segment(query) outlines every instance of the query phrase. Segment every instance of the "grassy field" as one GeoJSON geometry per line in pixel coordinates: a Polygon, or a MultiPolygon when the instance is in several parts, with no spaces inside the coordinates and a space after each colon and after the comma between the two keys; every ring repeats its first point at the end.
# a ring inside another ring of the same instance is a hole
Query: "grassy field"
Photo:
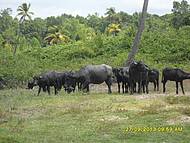
{"type": "Polygon", "coordinates": [[[190,139],[190,93],[188,90],[185,96],[181,95],[176,96],[173,88],[170,94],[163,94],[151,91],[151,94],[147,95],[125,95],[114,93],[110,95],[106,94],[106,92],[99,90],[99,92],[91,92],[90,94],[74,93],[69,95],[61,91],[58,96],[51,95],[50,97],[47,93],[42,93],[41,96],[36,96],[37,89],[30,91],[23,89],[11,89],[0,91],[0,143],[68,143],[126,143],[188,143],[190,139]]]}

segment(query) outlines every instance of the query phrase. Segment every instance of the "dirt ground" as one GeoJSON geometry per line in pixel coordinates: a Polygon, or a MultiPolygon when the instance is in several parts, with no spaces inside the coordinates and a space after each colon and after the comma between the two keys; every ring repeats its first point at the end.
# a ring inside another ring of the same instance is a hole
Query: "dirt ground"
{"type": "MultiPolygon", "coordinates": [[[[102,84],[97,85],[95,84],[91,84],[90,87],[90,92],[95,93],[104,93],[108,92],[108,88],[106,84],[104,83],[102,84]]],[[[176,93],[176,83],[171,81],[168,81],[166,85],[166,94],[171,94],[175,95],[176,93]]],[[[158,91],[154,91],[153,83],[149,83],[149,91],[150,95],[152,93],[163,94],[163,89],[162,87],[163,85],[160,81],[159,85],[159,89],[161,90],[158,91]]],[[[190,80],[184,80],[184,90],[186,95],[190,95],[190,80]]],[[[117,83],[113,83],[112,88],[112,92],[117,93],[118,91],[117,87],[117,83]]],[[[180,83],[179,85],[179,95],[182,94],[182,89],[181,91],[180,83]]],[[[122,92],[122,89],[121,90],[122,92]]]]}

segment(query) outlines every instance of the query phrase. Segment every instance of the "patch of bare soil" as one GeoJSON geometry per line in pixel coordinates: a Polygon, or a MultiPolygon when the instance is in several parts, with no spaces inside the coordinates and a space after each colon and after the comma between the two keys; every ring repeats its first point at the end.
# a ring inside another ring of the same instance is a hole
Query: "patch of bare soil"
{"type": "Polygon", "coordinates": [[[108,115],[110,116],[106,116],[100,119],[100,121],[114,122],[117,121],[127,120],[128,118],[129,117],[125,117],[125,118],[113,115],[108,115]]]}
{"type": "MultiPolygon", "coordinates": [[[[149,89],[149,94],[143,94],[145,93],[139,94],[130,95],[130,93],[126,93],[124,94],[122,93],[122,89],[121,88],[121,93],[119,94],[123,95],[128,95],[133,96],[138,99],[145,99],[152,98],[156,98],[160,96],[168,96],[172,95],[177,96],[181,96],[183,95],[180,86],[179,89],[179,93],[180,94],[176,95],[175,83],[173,82],[168,82],[166,86],[166,93],[163,93],[162,90],[162,84],[160,84],[160,89],[159,91],[155,91],[153,90],[153,86],[154,85],[150,84],[149,89]]],[[[108,93],[108,88],[106,84],[104,83],[102,84],[90,84],[90,92],[93,93],[108,93]]],[[[184,84],[185,95],[190,96],[190,80],[186,80],[185,79],[184,84]]],[[[112,86],[112,92],[114,93],[118,93],[118,90],[117,85],[115,82],[112,86]]]]}
{"type": "Polygon", "coordinates": [[[18,116],[23,119],[26,119],[34,116],[35,115],[45,112],[45,109],[43,108],[37,107],[39,108],[28,108],[19,110],[11,111],[13,115],[18,116]]]}
{"type": "Polygon", "coordinates": [[[190,123],[190,116],[184,115],[180,115],[182,116],[179,116],[173,119],[168,120],[167,123],[170,125],[174,125],[182,123],[190,123]]]}

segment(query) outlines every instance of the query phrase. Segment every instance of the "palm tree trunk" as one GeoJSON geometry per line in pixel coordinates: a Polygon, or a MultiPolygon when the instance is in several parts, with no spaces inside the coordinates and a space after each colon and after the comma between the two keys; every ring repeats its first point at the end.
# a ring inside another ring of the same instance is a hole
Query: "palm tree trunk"
{"type": "Polygon", "coordinates": [[[142,14],[139,20],[140,23],[139,24],[138,31],[137,32],[133,43],[131,52],[129,52],[127,61],[125,63],[126,66],[129,66],[132,61],[133,61],[135,56],[138,51],[138,46],[140,42],[142,33],[144,29],[145,22],[147,11],[148,5],[148,1],[150,0],[144,0],[143,8],[142,10],[142,14]]]}
{"type": "Polygon", "coordinates": [[[17,51],[17,48],[19,43],[20,31],[21,23],[19,23],[17,31],[16,40],[16,41],[13,45],[13,56],[15,56],[17,51]]]}
{"type": "Polygon", "coordinates": [[[13,47],[13,56],[17,55],[16,54],[16,52],[17,48],[15,44],[13,47]]]}

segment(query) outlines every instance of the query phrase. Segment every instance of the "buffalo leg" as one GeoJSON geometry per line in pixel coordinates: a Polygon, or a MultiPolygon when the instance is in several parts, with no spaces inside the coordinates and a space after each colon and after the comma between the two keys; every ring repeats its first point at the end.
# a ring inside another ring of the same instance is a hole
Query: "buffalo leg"
{"type": "Polygon", "coordinates": [[[128,93],[128,85],[129,84],[125,83],[125,93],[128,93]]]}
{"type": "Polygon", "coordinates": [[[50,95],[50,86],[47,86],[47,90],[49,95],[50,95]]]}
{"type": "Polygon", "coordinates": [[[156,85],[157,85],[156,81],[153,82],[154,86],[154,91],[156,91],[156,85]]]}
{"type": "Polygon", "coordinates": [[[46,92],[46,86],[42,87],[43,91],[44,92],[46,92]]]}
{"type": "Polygon", "coordinates": [[[55,96],[57,93],[57,89],[58,88],[54,87],[55,92],[55,96]]]}
{"type": "Polygon", "coordinates": [[[135,82],[134,82],[133,86],[134,84],[133,89],[135,93],[137,92],[136,87],[137,86],[135,82]]]}
{"type": "Polygon", "coordinates": [[[89,83],[87,86],[87,92],[89,92],[89,83]]]}
{"type": "Polygon", "coordinates": [[[89,92],[89,82],[87,81],[85,81],[82,86],[83,86],[82,88],[83,92],[85,88],[86,90],[87,88],[87,92],[89,92]]]}
{"type": "Polygon", "coordinates": [[[122,89],[123,95],[125,92],[124,81],[123,83],[122,81],[122,89]]]}
{"type": "Polygon", "coordinates": [[[149,91],[148,86],[149,82],[146,82],[146,92],[148,95],[149,91]]]}
{"type": "Polygon", "coordinates": [[[41,91],[41,87],[39,87],[38,92],[38,97],[41,91]]]}
{"type": "Polygon", "coordinates": [[[134,86],[133,82],[130,82],[130,94],[133,94],[134,90],[134,86]]]}
{"type": "Polygon", "coordinates": [[[118,81],[118,93],[120,93],[120,83],[118,81]]]}
{"type": "Polygon", "coordinates": [[[75,92],[76,86],[75,84],[73,88],[73,94],[75,92]]]}
{"type": "Polygon", "coordinates": [[[58,87],[54,86],[55,95],[57,95],[57,88],[58,87]]]}
{"type": "Polygon", "coordinates": [[[109,94],[112,93],[111,88],[112,82],[111,78],[105,81],[108,87],[108,92],[109,94]]]}
{"type": "Polygon", "coordinates": [[[142,87],[141,89],[142,83],[143,82],[138,82],[138,93],[141,93],[142,87]]]}
{"type": "Polygon", "coordinates": [[[145,85],[144,81],[142,85],[143,91],[144,94],[145,92],[145,85]]]}
{"type": "Polygon", "coordinates": [[[183,94],[185,94],[183,86],[183,81],[181,81],[180,84],[183,94]]]}
{"type": "Polygon", "coordinates": [[[178,82],[176,80],[176,94],[178,94],[178,82]]]}
{"type": "Polygon", "coordinates": [[[157,87],[157,91],[159,91],[159,79],[156,80],[157,87]]]}
{"type": "Polygon", "coordinates": [[[166,84],[166,81],[163,81],[163,92],[164,94],[166,90],[166,86],[165,88],[166,84]]]}

